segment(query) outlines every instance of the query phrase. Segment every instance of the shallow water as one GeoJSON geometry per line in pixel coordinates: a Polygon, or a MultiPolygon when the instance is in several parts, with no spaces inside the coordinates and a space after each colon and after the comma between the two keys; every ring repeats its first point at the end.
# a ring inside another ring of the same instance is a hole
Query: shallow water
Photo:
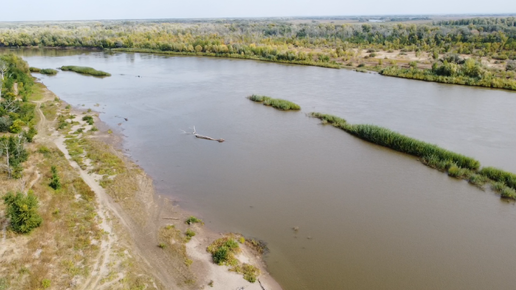
{"type": "Polygon", "coordinates": [[[65,65],[85,65],[109,72],[114,76],[102,79],[63,71],[53,77],[37,75],[56,94],[73,105],[100,111],[102,119],[125,135],[124,147],[129,155],[152,176],[160,193],[168,194],[186,209],[197,213],[215,230],[238,232],[267,241],[271,251],[267,257],[270,273],[287,289],[513,289],[516,282],[513,270],[516,266],[516,207],[495,196],[424,166],[414,158],[364,142],[332,127],[319,125],[319,121],[305,116],[307,112],[318,111],[346,118],[349,122],[376,124],[478,159],[486,166],[494,166],[516,172],[516,93],[398,79],[349,71],[229,59],[160,56],[143,54],[42,50],[19,50],[32,67],[53,68],[65,65]],[[250,101],[244,97],[254,93],[291,100],[301,105],[302,112],[281,112],[250,101]],[[199,134],[226,139],[224,143],[202,140],[181,133],[194,126],[199,134]],[[295,226],[301,228],[297,234],[291,228],[295,226]]]}

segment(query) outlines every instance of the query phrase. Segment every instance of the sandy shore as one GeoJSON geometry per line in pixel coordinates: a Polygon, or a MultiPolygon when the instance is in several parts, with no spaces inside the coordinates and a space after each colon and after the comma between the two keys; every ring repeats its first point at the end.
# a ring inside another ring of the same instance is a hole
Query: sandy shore
{"type": "Polygon", "coordinates": [[[54,144],[64,155],[68,162],[96,195],[98,224],[107,237],[96,242],[100,250],[93,263],[89,275],[77,280],[72,289],[119,289],[118,281],[123,281],[125,274],[113,272],[113,265],[118,263],[116,248],[120,244],[124,244],[129,249],[127,255],[132,257],[140,270],[153,278],[153,282],[145,284],[147,289],[244,289],[269,290],[282,289],[267,272],[262,257],[244,243],[240,245],[242,250],[238,257],[239,261],[257,266],[261,272],[256,283],[251,283],[243,279],[242,274],[228,271],[228,267],[214,264],[210,253],[206,251],[207,246],[222,235],[200,225],[187,225],[184,221],[190,216],[188,212],[174,205],[168,198],[155,194],[152,179],[113,145],[121,138],[103,129],[108,127],[102,124],[97,115],[93,111],[87,114],[94,116],[95,125],[102,130],[92,132],[93,127],[81,119],[87,113],[81,110],[70,109],[63,101],[57,111],[57,117],[61,114],[76,115],[68,121],[72,124],[70,129],[66,132],[55,130],[57,119],[47,120],[41,109],[41,104],[55,99],[55,95],[44,87],[44,98],[38,102],[37,113],[40,117],[38,128],[39,133],[35,140],[36,144],[54,144]],[[95,144],[91,148],[118,158],[124,165],[124,170],[111,178],[109,185],[102,184],[107,178],[94,172],[95,160],[89,159],[87,149],[80,163],[73,158],[65,142],[66,138],[70,138],[70,133],[79,130],[81,132],[72,137],[95,144]],[[181,237],[188,228],[197,234],[189,241],[164,237],[161,232],[172,227],[181,237]],[[158,247],[164,242],[170,244],[170,247],[158,247]],[[105,282],[108,275],[110,283],[105,282]]]}

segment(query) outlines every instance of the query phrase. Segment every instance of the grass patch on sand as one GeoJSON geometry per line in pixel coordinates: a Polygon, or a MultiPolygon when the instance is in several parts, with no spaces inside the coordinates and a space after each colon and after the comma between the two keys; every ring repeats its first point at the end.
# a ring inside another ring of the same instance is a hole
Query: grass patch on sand
{"type": "Polygon", "coordinates": [[[236,257],[242,250],[240,244],[248,243],[242,236],[234,234],[229,234],[214,241],[207,247],[207,251],[212,255],[213,262],[219,265],[223,265],[230,266],[229,271],[243,274],[244,279],[252,283],[256,282],[257,278],[260,274],[260,270],[255,266],[245,263],[241,263],[236,257]]]}
{"type": "Polygon", "coordinates": [[[294,110],[300,110],[301,108],[299,105],[289,101],[281,99],[274,99],[266,96],[254,95],[254,94],[249,97],[248,97],[251,101],[258,102],[262,103],[267,106],[271,106],[277,109],[285,111],[294,110]]]}
{"type": "Polygon", "coordinates": [[[90,67],[78,66],[62,66],[60,69],[63,71],[71,71],[76,72],[82,74],[101,77],[111,76],[112,75],[108,73],[103,71],[100,71],[90,67]]]}

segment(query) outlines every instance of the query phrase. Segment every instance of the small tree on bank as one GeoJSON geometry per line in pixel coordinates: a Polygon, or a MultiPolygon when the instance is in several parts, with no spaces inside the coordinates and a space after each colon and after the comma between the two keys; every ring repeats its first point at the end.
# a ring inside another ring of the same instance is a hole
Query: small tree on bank
{"type": "Polygon", "coordinates": [[[26,195],[19,192],[16,195],[9,191],[4,197],[4,202],[7,206],[7,215],[10,219],[10,225],[13,231],[20,233],[30,233],[34,229],[40,226],[42,222],[42,217],[37,213],[38,204],[38,200],[36,196],[31,191],[26,195]]]}
{"type": "Polygon", "coordinates": [[[57,190],[61,188],[60,178],[59,177],[57,172],[57,168],[55,166],[51,166],[51,170],[52,176],[50,180],[49,186],[55,190],[57,190]]]}

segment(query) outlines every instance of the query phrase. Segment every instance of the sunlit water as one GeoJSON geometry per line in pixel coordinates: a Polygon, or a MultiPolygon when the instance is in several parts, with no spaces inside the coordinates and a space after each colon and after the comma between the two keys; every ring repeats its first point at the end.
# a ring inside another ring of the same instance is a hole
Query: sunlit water
{"type": "Polygon", "coordinates": [[[321,126],[317,120],[306,117],[306,112],[317,111],[337,115],[351,122],[376,124],[478,159],[486,166],[494,166],[516,172],[516,93],[398,79],[349,71],[238,60],[99,52],[18,50],[33,67],[54,68],[64,65],[83,65],[110,72],[114,76],[102,79],[63,71],[52,77],[37,75],[57,95],[73,105],[98,110],[102,119],[125,136],[123,147],[131,157],[151,175],[159,192],[170,196],[186,209],[197,213],[211,228],[223,232],[238,232],[267,241],[271,251],[266,259],[271,273],[285,289],[514,289],[516,282],[516,209],[513,203],[503,202],[496,196],[424,166],[414,158],[364,142],[330,126],[321,126]],[[254,93],[291,100],[301,105],[302,112],[281,112],[250,101],[244,97],[254,93]],[[201,140],[180,132],[194,127],[199,134],[226,139],[224,143],[201,140]]]}

